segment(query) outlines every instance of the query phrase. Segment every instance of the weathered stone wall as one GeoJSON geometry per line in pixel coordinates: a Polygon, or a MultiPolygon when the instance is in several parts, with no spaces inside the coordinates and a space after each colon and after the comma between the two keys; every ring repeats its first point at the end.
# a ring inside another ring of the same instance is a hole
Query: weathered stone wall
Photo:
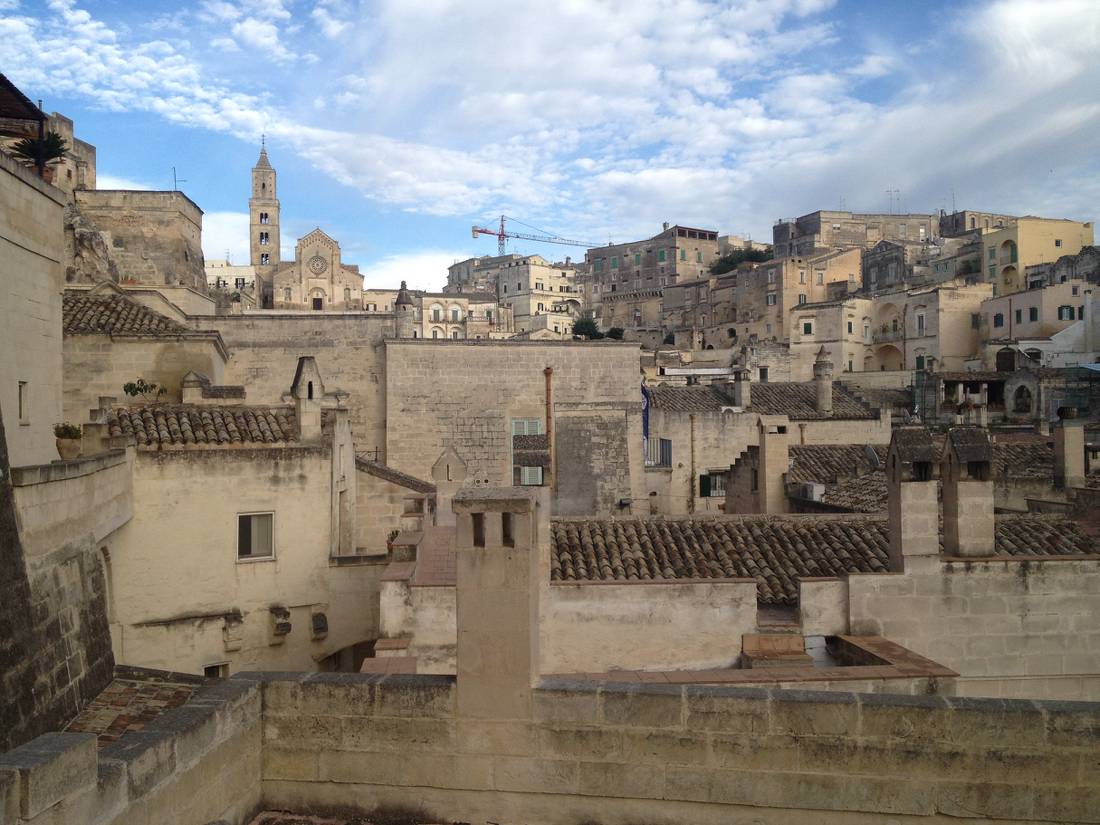
{"type": "Polygon", "coordinates": [[[429,478],[431,467],[446,447],[453,447],[467,465],[467,484],[511,485],[510,421],[515,418],[538,418],[545,423],[546,393],[545,367],[551,367],[557,461],[557,514],[620,512],[619,500],[641,498],[640,376],[637,346],[601,343],[386,340],[387,464],[421,478],[429,478]]]}
{"type": "Polygon", "coordinates": [[[409,638],[409,644],[404,655],[417,657],[417,673],[454,674],[456,669],[456,592],[453,586],[411,586],[408,580],[382,582],[380,599],[381,635],[387,638],[409,638]]]}
{"type": "Polygon", "coordinates": [[[1096,705],[707,687],[547,681],[534,692],[530,717],[466,718],[457,714],[454,681],[448,677],[314,674],[305,678],[274,674],[264,678],[263,792],[265,805],[299,811],[339,805],[369,810],[380,804],[415,804],[441,820],[516,822],[574,825],[578,822],[747,823],[814,825],[953,823],[969,818],[989,824],[1013,821],[1100,822],[1100,795],[1089,767],[1100,713],[1096,705]]]}
{"type": "MultiPolygon", "coordinates": [[[[225,383],[246,385],[250,404],[278,403],[291,386],[299,356],[314,356],[327,390],[339,388],[351,393],[348,403],[354,440],[357,451],[384,450],[386,445],[386,379],[381,337],[394,334],[393,315],[325,313],[322,324],[315,313],[264,312],[232,316],[206,316],[195,319],[197,328],[219,330],[231,355],[225,371],[225,383]]],[[[438,458],[438,451],[428,463],[438,458]]]]}
{"type": "Polygon", "coordinates": [[[386,555],[388,535],[394,530],[420,531],[431,518],[428,500],[423,503],[424,512],[411,512],[415,499],[426,499],[430,497],[360,470],[356,473],[358,490],[356,499],[357,519],[356,551],[359,555],[381,557],[386,555]]]}
{"type": "Polygon", "coordinates": [[[333,560],[331,456],[327,446],[280,448],[230,448],[139,451],[134,464],[134,519],[112,538],[112,629],[120,663],[201,674],[206,666],[228,662],[230,673],[243,669],[316,670],[322,660],[344,648],[378,637],[378,580],[384,564],[354,559],[349,563],[333,560]],[[237,561],[237,514],[259,512],[274,513],[274,557],[237,561]],[[287,609],[291,628],[285,636],[275,636],[271,607],[287,609]],[[315,638],[310,625],[314,611],[327,615],[327,634],[315,638]]]}
{"type": "Polygon", "coordinates": [[[1080,679],[1100,670],[1100,561],[1017,557],[966,561],[942,561],[937,557],[907,557],[905,574],[851,574],[849,578],[851,633],[881,635],[961,673],[957,691],[978,695],[1100,700],[1100,679],[1080,679]]]}
{"type": "Polygon", "coordinates": [[[186,285],[205,295],[207,289],[201,245],[202,210],[179,191],[78,190],[73,193],[76,206],[90,221],[103,237],[120,278],[146,284],[186,285]]]}
{"type": "Polygon", "coordinates": [[[735,666],[741,652],[742,634],[755,632],[757,621],[756,580],[745,580],[682,582],[674,580],[659,582],[556,584],[546,586],[540,602],[540,670],[544,673],[587,673],[617,670],[701,670],[735,666]]]}
{"type": "Polygon", "coordinates": [[[87,422],[90,410],[99,408],[99,397],[113,397],[124,403],[129,400],[123,391],[124,384],[141,379],[158,384],[167,390],[161,401],[180,401],[180,381],[190,370],[206,375],[215,385],[224,383],[225,355],[214,338],[167,338],[155,336],[66,335],[63,346],[63,413],[66,421],[81,424],[87,422]]]}
{"type": "Polygon", "coordinates": [[[0,397],[12,466],[46,463],[56,457],[52,427],[61,417],[61,272],[64,240],[62,222],[64,199],[62,192],[47,184],[10,157],[0,153],[0,337],[0,397]],[[20,416],[19,383],[23,382],[23,408],[20,416]]]}
{"type": "MultiPolygon", "coordinates": [[[[61,543],[37,547],[34,556],[29,558],[17,525],[21,519],[16,505],[2,421],[0,421],[0,696],[0,751],[18,745],[45,731],[56,729],[74,716],[84,704],[110,681],[114,665],[105,608],[105,582],[91,531],[74,532],[61,543]]],[[[53,513],[62,519],[86,501],[78,498],[54,504],[53,513]]],[[[44,518],[31,518],[44,534],[49,534],[44,518]]],[[[39,489],[39,497],[49,497],[39,489]]]]}
{"type": "Polygon", "coordinates": [[[247,822],[260,804],[261,694],[254,682],[239,681],[204,685],[184,706],[167,711],[141,730],[128,732],[124,738],[97,751],[94,733],[49,733],[7,753],[0,753],[0,816],[3,822],[30,825],[147,825],[152,822],[179,825],[205,825],[214,821],[237,825],[247,822]]]}

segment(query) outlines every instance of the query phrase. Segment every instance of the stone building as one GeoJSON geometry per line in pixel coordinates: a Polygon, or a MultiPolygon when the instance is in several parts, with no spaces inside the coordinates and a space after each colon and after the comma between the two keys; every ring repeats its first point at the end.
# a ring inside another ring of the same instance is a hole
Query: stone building
{"type": "Polygon", "coordinates": [[[789,320],[793,312],[803,305],[821,301],[829,297],[830,285],[843,284],[845,292],[857,290],[860,267],[860,252],[857,248],[817,253],[807,257],[784,257],[763,263],[751,270],[738,272],[736,295],[736,330],[738,337],[783,340],[787,337],[789,320]]]}
{"type": "MultiPolygon", "coordinates": [[[[995,352],[1006,346],[1017,347],[1020,341],[1049,338],[1078,321],[1082,321],[1090,308],[1092,286],[1084,281],[1075,279],[1049,286],[986,299],[981,304],[981,341],[983,349],[995,352]]],[[[993,364],[988,357],[982,359],[993,364]]]]}
{"type": "Polygon", "coordinates": [[[939,220],[939,234],[945,237],[959,237],[974,232],[980,233],[1004,228],[1015,224],[1017,218],[1014,216],[968,210],[961,210],[948,214],[941,212],[939,220]]]}
{"type": "Polygon", "coordinates": [[[1000,295],[1023,291],[1029,287],[1024,273],[1029,266],[1055,262],[1063,256],[1076,254],[1094,243],[1093,224],[1063,219],[1051,219],[1029,216],[1019,218],[1015,223],[982,235],[984,250],[982,264],[987,281],[994,285],[994,295],[1000,295]]]}
{"type": "Polygon", "coordinates": [[[589,249],[586,253],[586,273],[580,281],[582,299],[586,308],[604,330],[616,325],[632,329],[636,315],[641,329],[660,328],[661,301],[652,302],[653,297],[659,298],[663,287],[683,279],[695,279],[706,275],[719,256],[717,231],[679,226],[670,226],[666,223],[660,233],[646,240],[589,249]],[[615,308],[604,308],[605,301],[615,304],[615,308]],[[613,315],[615,323],[609,321],[607,315],[613,315]]]}
{"type": "Polygon", "coordinates": [[[581,315],[582,300],[577,288],[575,267],[570,263],[552,263],[537,255],[499,262],[496,268],[496,299],[511,312],[516,332],[532,332],[539,329],[551,330],[567,338],[571,333],[573,321],[581,315]]]}
{"type": "Polygon", "coordinates": [[[843,211],[824,211],[820,210],[789,221],[778,220],[773,227],[773,245],[775,258],[812,256],[822,250],[871,248],[881,240],[927,242],[938,234],[939,216],[932,214],[854,213],[843,211]]]}
{"type": "MultiPolygon", "coordinates": [[[[447,284],[444,288],[444,292],[498,292],[498,278],[501,268],[521,262],[525,256],[515,253],[510,253],[502,256],[480,256],[456,262],[448,268],[447,284]]],[[[570,261],[566,259],[566,266],[572,265],[570,261]]]]}
{"type": "Polygon", "coordinates": [[[1056,261],[1025,266],[1025,277],[1029,289],[1061,283],[1071,280],[1085,280],[1095,284],[1100,284],[1100,246],[1085,246],[1078,253],[1059,257],[1056,261]]]}

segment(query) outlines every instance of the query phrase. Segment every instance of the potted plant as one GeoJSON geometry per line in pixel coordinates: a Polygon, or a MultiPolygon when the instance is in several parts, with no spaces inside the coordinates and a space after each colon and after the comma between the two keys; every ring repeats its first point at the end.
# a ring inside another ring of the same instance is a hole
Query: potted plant
{"type": "Polygon", "coordinates": [[[13,154],[25,163],[38,169],[41,177],[51,183],[53,178],[53,168],[46,164],[59,161],[64,158],[69,149],[68,144],[58,132],[51,131],[39,138],[25,138],[13,144],[10,150],[13,154]]]}
{"type": "Polygon", "coordinates": [[[142,377],[136,381],[127,383],[123,385],[123,391],[129,396],[135,398],[140,397],[148,403],[156,403],[160,397],[166,393],[166,389],[158,384],[151,382],[146,382],[142,377]]]}
{"type": "Polygon", "coordinates": [[[57,450],[62,460],[73,460],[80,456],[82,444],[82,427],[65,422],[55,424],[54,429],[57,450]]]}
{"type": "Polygon", "coordinates": [[[387,551],[392,553],[393,547],[393,542],[399,534],[398,530],[395,529],[390,531],[387,537],[387,551]]]}

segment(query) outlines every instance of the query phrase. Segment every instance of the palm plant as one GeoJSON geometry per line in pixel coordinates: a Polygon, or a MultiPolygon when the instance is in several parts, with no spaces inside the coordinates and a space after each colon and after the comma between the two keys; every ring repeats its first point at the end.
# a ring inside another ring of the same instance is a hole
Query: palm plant
{"type": "Polygon", "coordinates": [[[49,131],[45,136],[38,138],[25,138],[12,145],[11,152],[29,165],[43,170],[46,163],[62,159],[69,152],[69,146],[63,137],[55,131],[49,131]]]}

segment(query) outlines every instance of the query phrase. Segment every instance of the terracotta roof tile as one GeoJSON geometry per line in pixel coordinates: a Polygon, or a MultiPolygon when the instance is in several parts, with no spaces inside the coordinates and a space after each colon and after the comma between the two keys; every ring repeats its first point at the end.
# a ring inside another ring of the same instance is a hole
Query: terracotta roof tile
{"type": "Polygon", "coordinates": [[[66,290],[63,297],[63,332],[67,334],[149,335],[176,336],[196,333],[192,330],[165,316],[123,295],[92,294],[82,290],[66,290]]]}
{"type": "MultiPolygon", "coordinates": [[[[814,516],[774,517],[726,517],[722,518],[625,520],[599,519],[563,519],[552,522],[551,580],[558,581],[756,578],[760,603],[796,605],[799,578],[839,576],[849,572],[883,572],[887,571],[888,527],[884,518],[871,516],[831,517],[814,516]]],[[[1093,542],[1076,524],[1058,516],[1023,516],[998,519],[996,527],[997,555],[1016,556],[1073,555],[1097,552],[1093,542]]]]}
{"type": "Polygon", "coordinates": [[[370,475],[390,482],[414,491],[427,495],[436,493],[436,486],[430,482],[424,481],[383,464],[366,458],[362,456],[356,456],[356,468],[370,475]]]}
{"type": "Polygon", "coordinates": [[[110,410],[107,423],[111,437],[133,437],[139,447],[198,445],[260,445],[281,444],[298,441],[297,427],[293,407],[256,407],[236,406],[228,407],[158,404],[146,406],[117,407],[110,410]]]}
{"type": "MultiPolygon", "coordinates": [[[[828,418],[847,419],[874,419],[878,412],[862,402],[845,387],[838,383],[833,383],[833,410],[831,414],[821,414],[816,409],[816,389],[813,382],[758,382],[751,385],[749,411],[766,415],[786,415],[795,420],[816,420],[828,418]]],[[[734,406],[732,393],[719,383],[700,386],[670,387],[664,386],[649,388],[653,408],[681,412],[695,412],[718,411],[723,407],[734,406]]]]}

